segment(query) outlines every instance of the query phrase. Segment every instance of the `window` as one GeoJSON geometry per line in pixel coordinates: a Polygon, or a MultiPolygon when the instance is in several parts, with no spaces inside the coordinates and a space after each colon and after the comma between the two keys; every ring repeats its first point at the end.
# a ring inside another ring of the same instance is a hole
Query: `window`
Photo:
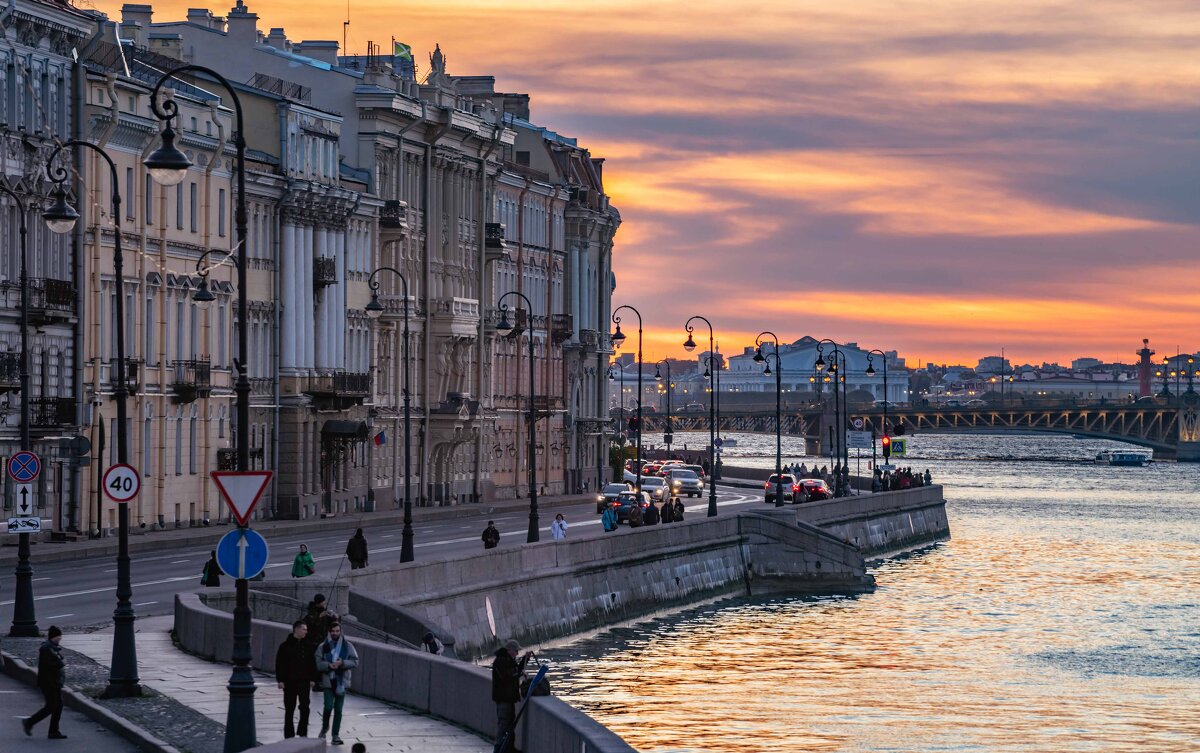
{"type": "Polygon", "coordinates": [[[176,186],[176,221],[177,229],[183,230],[183,197],[184,185],[181,183],[176,186]]]}
{"type": "Polygon", "coordinates": [[[144,199],[144,211],[145,223],[148,225],[153,224],[153,207],[154,189],[155,183],[151,175],[148,172],[145,176],[144,199]]]}
{"type": "Polygon", "coordinates": [[[194,476],[197,472],[197,460],[196,456],[197,434],[197,418],[194,414],[190,417],[189,424],[189,474],[194,476]]]}
{"type": "Polygon", "coordinates": [[[141,462],[143,470],[143,474],[147,477],[152,476],[152,434],[153,422],[151,418],[147,417],[144,421],[142,437],[142,458],[141,462]]]}
{"type": "Polygon", "coordinates": [[[182,475],[182,448],[183,444],[182,423],[182,415],[176,415],[175,422],[176,426],[175,437],[175,475],[179,476],[182,475]]]}
{"type": "MultiPolygon", "coordinates": [[[[184,341],[184,304],[182,300],[176,300],[175,342],[175,360],[184,360],[183,339],[184,341]]],[[[181,291],[176,295],[183,295],[181,291]]]]}
{"type": "Polygon", "coordinates": [[[198,226],[198,188],[197,183],[191,182],[189,187],[190,209],[190,229],[192,233],[197,232],[198,226]]]}
{"type": "Polygon", "coordinates": [[[198,119],[195,117],[191,117],[190,122],[191,120],[191,130],[194,132],[198,132],[198,119]]]}
{"type": "Polygon", "coordinates": [[[136,199],[136,195],[134,191],[134,169],[129,166],[126,170],[125,192],[124,197],[125,203],[126,219],[132,219],[135,217],[134,210],[136,199]]]}
{"type": "Polygon", "coordinates": [[[225,189],[219,189],[218,206],[218,235],[222,237],[226,236],[226,193],[225,189]]]}
{"type": "Polygon", "coordinates": [[[226,349],[227,341],[227,296],[221,296],[218,305],[217,340],[217,363],[214,365],[220,368],[224,368],[228,362],[226,349]]]}
{"type": "Polygon", "coordinates": [[[145,299],[145,310],[143,332],[143,358],[146,365],[148,366],[157,364],[155,348],[155,301],[152,296],[145,299]]]}

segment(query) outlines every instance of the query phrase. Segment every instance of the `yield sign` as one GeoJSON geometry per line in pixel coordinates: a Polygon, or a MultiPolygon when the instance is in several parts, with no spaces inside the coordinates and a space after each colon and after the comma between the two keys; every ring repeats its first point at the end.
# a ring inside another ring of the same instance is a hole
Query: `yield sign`
{"type": "Polygon", "coordinates": [[[210,474],[239,524],[245,526],[253,510],[265,490],[273,475],[273,471],[215,471],[210,474]]]}

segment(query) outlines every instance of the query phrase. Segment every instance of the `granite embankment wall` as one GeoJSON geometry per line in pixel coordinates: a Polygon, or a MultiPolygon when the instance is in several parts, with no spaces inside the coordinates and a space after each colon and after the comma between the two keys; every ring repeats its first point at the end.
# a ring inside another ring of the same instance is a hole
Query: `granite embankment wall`
{"type": "MultiPolygon", "coordinates": [[[[491,680],[489,670],[472,664],[359,637],[347,628],[360,656],[360,666],[354,670],[353,692],[414,709],[459,725],[491,740],[495,731],[495,705],[491,699],[491,680]]],[[[634,749],[590,717],[554,697],[534,697],[522,721],[517,745],[528,753],[635,753],[634,749]]],[[[186,593],[175,596],[175,633],[181,646],[191,652],[214,661],[231,662],[232,615],[204,604],[207,593],[186,593]]],[[[273,673],[276,648],[290,632],[290,619],[287,624],[255,619],[252,630],[252,666],[273,673]]]]}

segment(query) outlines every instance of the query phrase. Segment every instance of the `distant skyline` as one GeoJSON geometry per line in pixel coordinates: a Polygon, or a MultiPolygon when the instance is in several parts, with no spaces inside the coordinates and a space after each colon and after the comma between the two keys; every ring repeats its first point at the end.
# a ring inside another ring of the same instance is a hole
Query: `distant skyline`
{"type": "MultiPolygon", "coordinates": [[[[348,6],[348,53],[363,53],[369,40],[386,47],[392,36],[411,45],[422,72],[437,41],[452,75],[496,75],[498,90],[530,93],[533,121],[579,140],[606,161],[605,182],[625,221],[617,236],[614,305],[633,304],[646,316],[646,359],[682,355],[683,321],[697,313],[713,320],[725,352],[739,350],[765,328],[790,341],[807,333],[897,351],[911,362],[963,363],[1004,349],[1012,362],[1070,361],[1083,356],[1130,363],[1145,336],[1160,355],[1196,349],[1197,289],[1200,99],[1200,4],[1183,0],[1056,2],[1049,0],[864,0],[840,7],[816,0],[764,0],[750,13],[735,4],[705,0],[636,3],[625,0],[457,0],[411,5],[378,0],[304,3],[247,0],[264,31],[283,26],[290,39],[341,39],[348,6]]],[[[195,0],[154,3],[156,21],[181,20],[195,0]]],[[[121,2],[96,2],[94,7],[118,19],[121,2]]],[[[223,17],[232,2],[206,6],[223,17]]]]}

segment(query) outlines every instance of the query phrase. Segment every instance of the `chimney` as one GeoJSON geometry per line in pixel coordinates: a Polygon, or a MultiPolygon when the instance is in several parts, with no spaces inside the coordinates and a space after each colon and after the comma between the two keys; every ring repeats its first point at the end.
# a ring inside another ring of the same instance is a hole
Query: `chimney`
{"type": "Polygon", "coordinates": [[[334,66],[338,65],[338,56],[339,46],[336,41],[326,40],[307,40],[293,45],[292,52],[324,62],[334,66]]]}
{"type": "Polygon", "coordinates": [[[207,8],[189,8],[187,11],[186,20],[207,29],[213,28],[213,15],[207,8]]]}
{"type": "Polygon", "coordinates": [[[237,0],[236,6],[231,9],[227,21],[227,33],[230,38],[251,47],[257,41],[257,24],[258,16],[250,11],[242,0],[237,0]]]}
{"type": "Polygon", "coordinates": [[[282,27],[275,27],[270,30],[269,35],[265,38],[266,43],[274,48],[284,51],[291,51],[291,44],[288,40],[282,27]]]}
{"type": "Polygon", "coordinates": [[[182,61],[183,55],[183,44],[181,35],[174,33],[157,32],[149,34],[149,41],[148,46],[152,51],[164,56],[177,59],[182,61]]]}
{"type": "Polygon", "coordinates": [[[151,5],[145,4],[127,4],[122,5],[122,24],[130,23],[139,24],[144,28],[148,28],[151,24],[153,11],[151,5]]]}

